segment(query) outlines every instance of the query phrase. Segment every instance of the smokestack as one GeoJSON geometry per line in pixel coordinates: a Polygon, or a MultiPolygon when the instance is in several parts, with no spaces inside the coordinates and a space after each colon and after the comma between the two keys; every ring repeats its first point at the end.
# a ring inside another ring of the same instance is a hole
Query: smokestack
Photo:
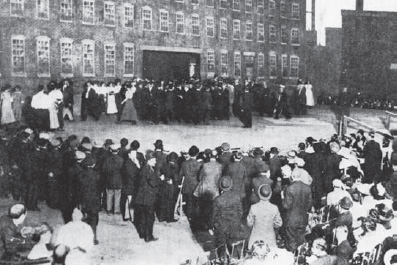
{"type": "Polygon", "coordinates": [[[356,11],[363,11],[364,4],[364,0],[356,0],[356,11]]]}
{"type": "Polygon", "coordinates": [[[316,14],[316,10],[315,1],[317,0],[312,0],[312,7],[310,8],[312,8],[311,12],[312,11],[311,21],[312,27],[311,25],[311,30],[314,31],[316,30],[315,23],[316,14]]]}

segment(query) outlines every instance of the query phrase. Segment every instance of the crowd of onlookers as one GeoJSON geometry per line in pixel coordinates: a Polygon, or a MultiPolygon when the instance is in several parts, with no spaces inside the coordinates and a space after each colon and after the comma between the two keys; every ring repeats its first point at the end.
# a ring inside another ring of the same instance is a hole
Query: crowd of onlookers
{"type": "Polygon", "coordinates": [[[35,93],[31,96],[24,96],[19,86],[12,87],[8,84],[1,88],[1,126],[7,126],[18,125],[22,119],[30,128],[47,131],[64,130],[64,120],[75,121],[74,115],[78,113],[84,122],[89,116],[98,121],[103,114],[114,116],[116,123],[131,122],[134,126],[139,121],[148,121],[155,124],[162,123],[177,122],[187,124],[208,124],[212,120],[228,120],[231,115],[238,117],[246,127],[252,127],[252,113],[254,112],[261,116],[267,116],[277,118],[282,115],[289,119],[294,115],[306,115],[307,109],[314,106],[313,88],[309,81],[299,80],[296,86],[288,88],[288,94],[285,86],[269,87],[265,81],[237,80],[216,78],[205,80],[194,79],[188,80],[157,81],[135,78],[123,82],[119,79],[106,83],[102,81],[87,81],[80,90],[74,87],[72,80],[66,79],[59,82],[52,81],[45,85],[40,85],[35,93]],[[75,108],[75,90],[82,91],[81,98],[80,111],[75,108]]]}
{"type": "MultiPolygon", "coordinates": [[[[276,146],[266,151],[259,148],[248,150],[232,149],[228,143],[202,150],[193,145],[187,153],[165,152],[162,139],[155,141],[153,150],[139,151],[140,143],[136,140],[121,139],[119,144],[108,138],[103,144],[87,137],[79,138],[75,134],[63,139],[48,133],[36,133],[29,128],[23,127],[15,134],[3,134],[0,142],[1,194],[5,197],[11,196],[22,203],[12,207],[0,222],[1,233],[8,231],[1,247],[3,260],[17,258],[18,249],[15,244],[29,247],[27,240],[18,241],[21,231],[16,228],[22,224],[27,210],[40,211],[38,201],[45,201],[48,206],[60,210],[66,225],[53,236],[45,235],[50,229],[46,225],[26,230],[23,234],[42,235],[35,239],[43,250],[51,237],[58,238],[52,247],[64,256],[68,251],[77,257],[84,256],[94,244],[99,244],[96,233],[100,211],[118,215],[126,221],[133,221],[140,238],[148,242],[158,240],[152,232],[156,216],[159,222],[174,222],[181,195],[184,203],[183,210],[194,231],[207,231],[213,235],[213,247],[218,249],[219,258],[227,254],[227,246],[246,238],[248,253],[263,248],[283,248],[311,264],[347,264],[364,256],[393,233],[393,216],[391,202],[395,195],[392,187],[393,169],[391,162],[391,144],[389,136],[383,137],[383,142],[375,142],[375,133],[360,130],[355,134],[340,137],[335,135],[328,139],[315,139],[309,136],[293,150],[281,155],[276,146]],[[81,241],[72,236],[79,233],[81,241]]],[[[48,249],[47,256],[53,256],[53,249],[48,249]]]]}
{"type": "MultiPolygon", "coordinates": [[[[352,107],[367,109],[392,110],[394,109],[395,102],[387,96],[373,95],[366,95],[362,93],[358,92],[357,93],[349,95],[349,105],[352,107]]],[[[322,92],[317,98],[317,104],[322,105],[338,105],[338,95],[336,94],[322,92]]]]}

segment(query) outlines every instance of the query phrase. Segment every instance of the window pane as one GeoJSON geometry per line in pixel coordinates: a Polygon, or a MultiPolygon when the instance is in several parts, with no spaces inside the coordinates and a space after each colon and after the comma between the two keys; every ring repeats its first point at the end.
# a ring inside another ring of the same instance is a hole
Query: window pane
{"type": "Polygon", "coordinates": [[[107,25],[114,26],[115,24],[115,4],[111,2],[105,2],[104,7],[104,24],[107,25]]]}
{"type": "Polygon", "coordinates": [[[126,4],[125,6],[124,13],[124,26],[127,27],[133,27],[134,25],[134,7],[135,6],[126,4]]]}
{"type": "Polygon", "coordinates": [[[130,45],[128,46],[124,46],[124,74],[127,75],[133,75],[134,73],[134,46],[130,45]]]}
{"type": "Polygon", "coordinates": [[[25,40],[23,39],[15,38],[13,39],[12,40],[12,64],[13,62],[12,68],[12,72],[18,74],[24,74],[25,72],[25,40]]]}
{"type": "Polygon", "coordinates": [[[94,1],[86,0],[84,1],[83,2],[83,22],[86,23],[90,24],[94,24],[94,1]]]}
{"type": "Polygon", "coordinates": [[[61,12],[60,19],[64,21],[71,21],[72,19],[73,13],[72,4],[72,0],[61,0],[60,4],[61,10],[61,12]]]}
{"type": "Polygon", "coordinates": [[[237,77],[241,76],[241,54],[239,53],[234,53],[234,73],[235,77],[237,77]]]}
{"type": "Polygon", "coordinates": [[[72,42],[70,41],[64,41],[62,42],[61,43],[61,73],[64,74],[70,75],[73,74],[72,54],[72,42]]]}
{"type": "Polygon", "coordinates": [[[39,75],[42,74],[49,75],[50,71],[50,51],[49,40],[37,40],[37,72],[39,75]]]}

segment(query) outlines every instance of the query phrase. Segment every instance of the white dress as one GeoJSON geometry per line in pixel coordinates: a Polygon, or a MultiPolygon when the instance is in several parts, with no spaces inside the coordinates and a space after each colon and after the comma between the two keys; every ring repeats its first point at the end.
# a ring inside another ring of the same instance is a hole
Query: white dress
{"type": "Polygon", "coordinates": [[[109,87],[108,89],[107,100],[107,114],[114,114],[118,113],[115,97],[115,91],[114,89],[109,87]]]}
{"type": "Polygon", "coordinates": [[[309,106],[314,106],[314,97],[313,93],[312,86],[311,84],[307,84],[305,85],[306,91],[306,105],[309,106]]]}
{"type": "Polygon", "coordinates": [[[62,92],[59,90],[54,90],[49,93],[49,98],[51,99],[51,103],[48,108],[49,112],[50,125],[50,129],[58,129],[60,125],[59,124],[57,109],[57,102],[61,96],[63,98],[62,92]]]}
{"type": "Polygon", "coordinates": [[[1,93],[0,106],[1,104],[1,123],[2,125],[12,123],[16,121],[14,116],[12,108],[13,100],[12,96],[8,91],[4,91],[6,92],[1,93]]]}

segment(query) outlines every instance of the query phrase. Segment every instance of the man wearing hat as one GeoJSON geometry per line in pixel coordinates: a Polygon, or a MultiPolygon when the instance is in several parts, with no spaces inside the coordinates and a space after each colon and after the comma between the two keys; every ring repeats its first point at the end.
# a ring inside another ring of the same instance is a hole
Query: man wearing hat
{"type": "Polygon", "coordinates": [[[213,228],[214,236],[214,247],[219,247],[222,245],[226,244],[229,246],[240,239],[241,231],[241,222],[243,215],[243,211],[241,197],[239,193],[235,191],[232,191],[233,183],[232,179],[228,176],[223,176],[219,182],[219,187],[221,191],[221,195],[216,197],[213,202],[213,209],[211,223],[211,227],[213,228]]]}
{"type": "MultiPolygon", "coordinates": [[[[238,151],[233,154],[232,162],[227,166],[227,167],[224,171],[224,175],[229,176],[230,176],[234,184],[232,188],[232,190],[237,192],[240,193],[242,199],[243,199],[244,203],[243,208],[248,208],[248,202],[244,202],[246,201],[246,193],[245,186],[248,181],[248,176],[246,168],[242,162],[241,161],[243,157],[242,156],[242,152],[238,151]]],[[[248,209],[247,210],[248,213],[248,209]]]]}
{"type": "Polygon", "coordinates": [[[122,183],[122,177],[121,172],[123,165],[124,161],[122,157],[120,157],[117,153],[119,149],[119,145],[114,144],[110,146],[111,154],[104,162],[102,168],[102,172],[105,177],[105,182],[107,205],[107,213],[110,214],[113,208],[113,214],[121,214],[120,208],[120,204],[122,183]]]}
{"type": "Polygon", "coordinates": [[[145,158],[143,154],[144,153],[139,152],[138,150],[140,146],[140,143],[136,140],[135,140],[131,142],[130,147],[130,152],[129,157],[131,157],[131,154],[135,155],[136,158],[139,162],[139,168],[142,168],[145,163],[145,158]]]}
{"type": "Polygon", "coordinates": [[[53,208],[57,208],[59,205],[59,182],[61,177],[62,171],[62,155],[60,151],[60,141],[57,139],[53,139],[50,141],[49,156],[49,164],[48,185],[48,194],[47,203],[49,207],[53,208]]]}
{"type": "Polygon", "coordinates": [[[93,157],[87,157],[82,161],[81,165],[83,169],[82,173],[79,177],[79,181],[81,186],[81,199],[80,201],[82,213],[85,215],[85,222],[90,225],[93,231],[94,235],[94,245],[98,244],[97,235],[97,227],[99,219],[100,203],[100,199],[99,176],[98,172],[94,169],[96,161],[93,157]]]}
{"type": "Polygon", "coordinates": [[[272,180],[276,180],[278,177],[282,177],[281,170],[282,162],[278,154],[279,154],[279,151],[277,147],[271,147],[270,152],[269,163],[270,177],[272,180]]]}
{"type": "Polygon", "coordinates": [[[81,151],[77,151],[73,153],[73,161],[67,170],[67,173],[62,175],[62,177],[59,182],[60,186],[60,208],[64,222],[65,224],[72,221],[72,217],[73,209],[76,208],[80,201],[81,196],[80,181],[79,177],[83,170],[81,166],[81,163],[86,157],[85,153],[81,151]]]}
{"type": "Polygon", "coordinates": [[[334,179],[332,183],[334,189],[335,190],[327,194],[327,205],[333,205],[337,206],[342,198],[347,197],[351,199],[351,197],[350,193],[345,190],[343,182],[339,179],[334,179]]]}
{"type": "Polygon", "coordinates": [[[263,240],[267,244],[269,248],[277,248],[276,239],[276,231],[281,227],[283,223],[279,212],[278,207],[270,203],[270,199],[272,195],[272,191],[271,186],[267,184],[264,184],[259,187],[257,195],[260,199],[260,201],[254,205],[252,205],[247,218],[248,224],[252,226],[252,230],[248,245],[248,249],[250,249],[255,241],[259,240],[263,240]]]}
{"type": "Polygon", "coordinates": [[[142,168],[140,181],[137,195],[136,200],[136,206],[135,212],[138,212],[134,217],[134,223],[137,228],[139,236],[147,242],[155,241],[158,239],[153,236],[153,227],[155,219],[155,206],[161,181],[161,179],[157,176],[155,171],[156,159],[153,151],[149,150],[146,154],[146,165],[142,168]]]}
{"type": "Polygon", "coordinates": [[[374,132],[370,132],[369,135],[369,139],[366,143],[363,150],[364,163],[363,167],[364,175],[362,179],[363,184],[364,183],[373,183],[374,181],[379,179],[381,174],[382,156],[382,152],[379,143],[378,143],[374,140],[375,134],[374,132]]]}
{"type": "Polygon", "coordinates": [[[166,162],[167,155],[164,153],[164,149],[162,140],[158,139],[154,144],[155,149],[154,152],[154,156],[156,159],[156,173],[159,177],[160,175],[160,170],[162,167],[166,162]]]}
{"type": "Polygon", "coordinates": [[[246,85],[244,91],[241,93],[239,102],[240,110],[239,117],[241,121],[243,124],[243,128],[251,128],[252,126],[252,110],[254,106],[253,99],[253,94],[250,90],[250,86],[246,85]]]}
{"type": "Polygon", "coordinates": [[[301,179],[296,176],[291,175],[291,179],[292,183],[283,191],[281,193],[282,205],[286,212],[285,213],[284,221],[286,237],[286,244],[287,250],[293,252],[304,242],[305,230],[308,223],[308,213],[312,206],[312,200],[311,187],[303,183],[301,179]]]}
{"type": "Polygon", "coordinates": [[[353,203],[350,197],[344,197],[340,200],[338,208],[338,215],[335,221],[330,224],[334,228],[340,226],[346,226],[351,234],[352,230],[353,218],[350,209],[353,205],[353,203]]]}
{"type": "Polygon", "coordinates": [[[185,213],[189,221],[194,221],[198,214],[198,203],[197,199],[193,195],[194,190],[198,184],[198,175],[200,168],[201,170],[201,165],[196,159],[199,153],[197,146],[192,146],[189,150],[189,159],[183,162],[181,168],[179,176],[183,183],[182,189],[183,199],[186,203],[185,209],[185,213]]]}
{"type": "Polygon", "coordinates": [[[287,120],[291,118],[290,107],[288,101],[287,93],[286,93],[284,85],[279,85],[280,89],[279,93],[277,97],[274,112],[274,118],[277,119],[278,119],[281,114],[283,114],[287,120]]]}
{"type": "Polygon", "coordinates": [[[225,170],[231,162],[232,154],[230,151],[230,144],[225,142],[226,143],[222,143],[221,148],[222,153],[220,154],[218,158],[218,162],[222,165],[222,170],[225,170]]]}

